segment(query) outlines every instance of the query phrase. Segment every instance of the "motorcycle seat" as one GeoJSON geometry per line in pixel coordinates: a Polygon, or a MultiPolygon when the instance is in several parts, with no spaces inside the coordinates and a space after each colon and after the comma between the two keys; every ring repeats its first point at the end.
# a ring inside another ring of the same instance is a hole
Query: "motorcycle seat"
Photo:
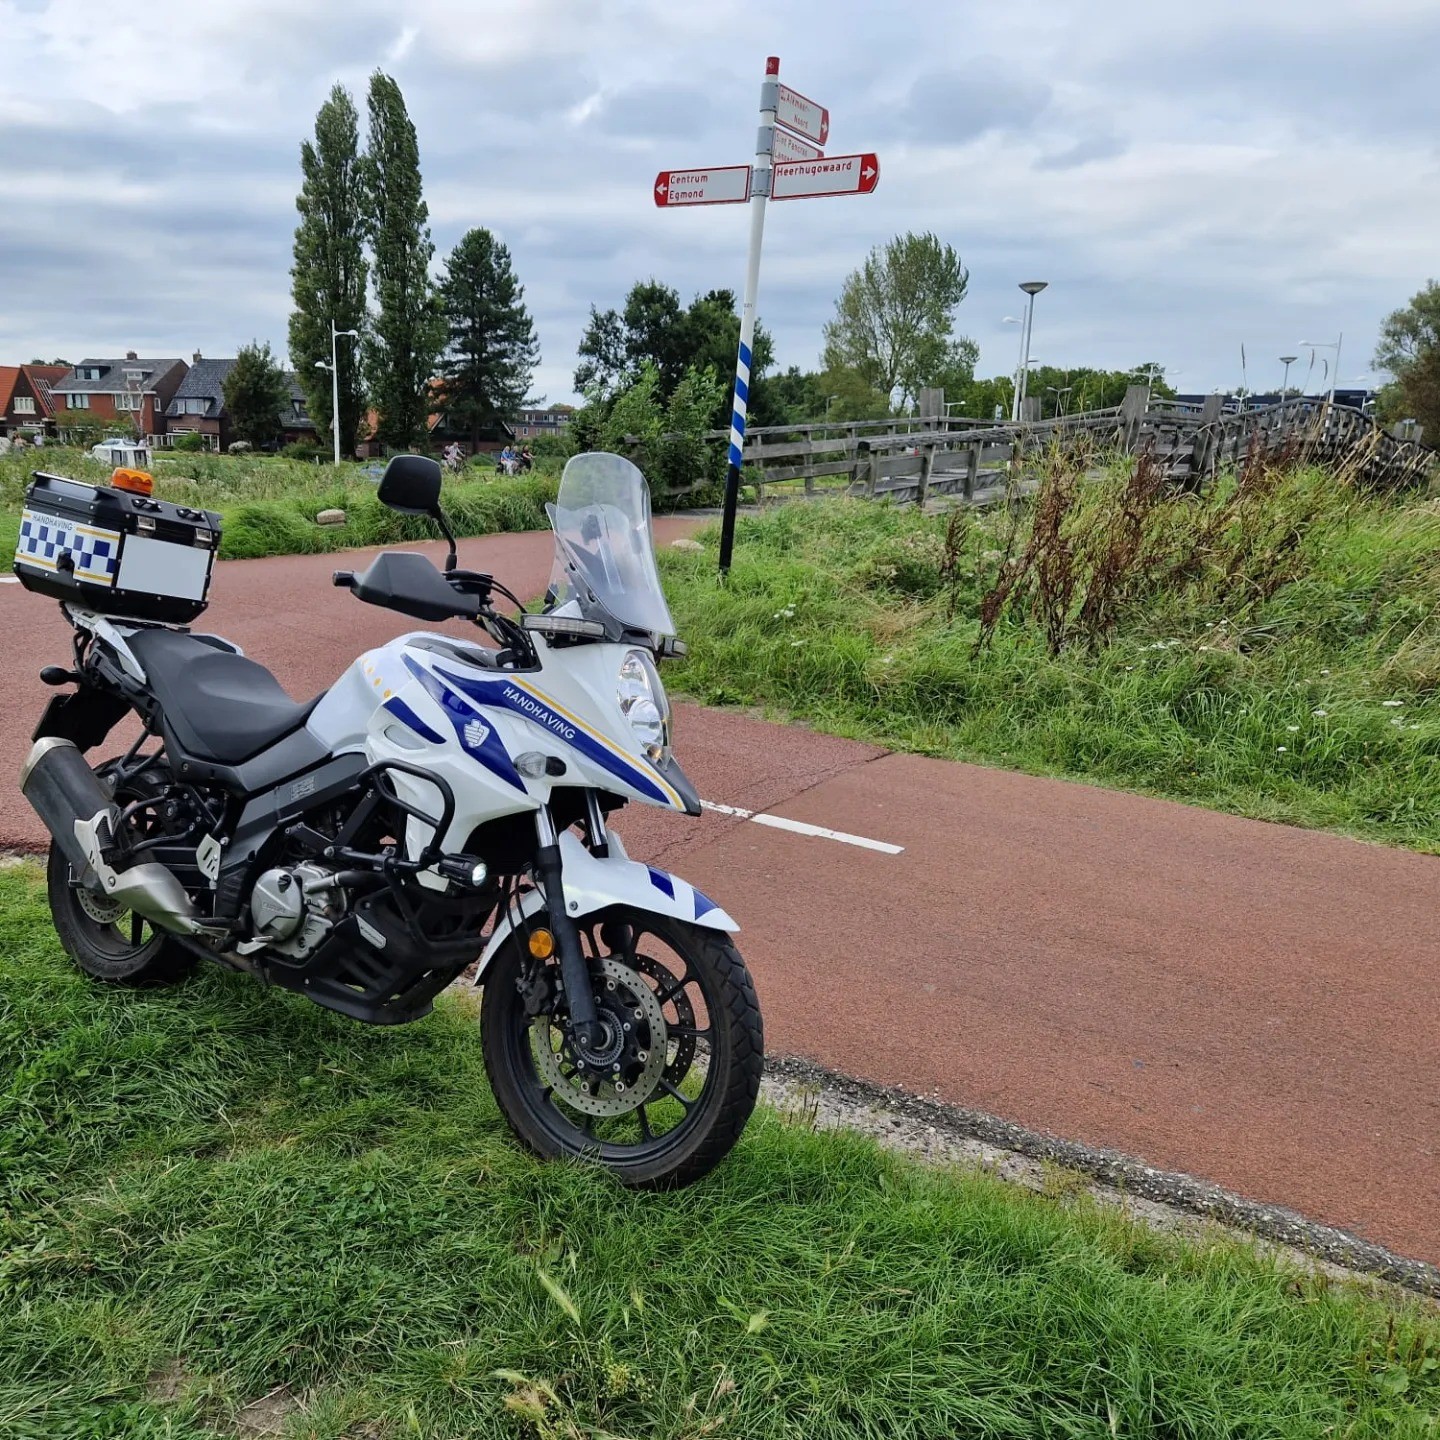
{"type": "Polygon", "coordinates": [[[176,740],[196,758],[231,766],[246,761],[304,725],[321,696],[301,704],[293,700],[269,671],[256,662],[221,647],[210,638],[155,627],[131,634],[126,641],[145,671],[151,689],[176,740]]]}

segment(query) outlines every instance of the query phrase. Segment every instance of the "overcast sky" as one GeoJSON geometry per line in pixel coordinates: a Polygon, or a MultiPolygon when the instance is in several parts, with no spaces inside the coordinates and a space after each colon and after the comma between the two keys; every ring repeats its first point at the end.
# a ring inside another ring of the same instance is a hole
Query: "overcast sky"
{"type": "Polygon", "coordinates": [[[1018,0],[1013,5],[791,0],[512,0],[152,0],[133,8],[82,0],[0,0],[0,362],[124,353],[226,356],[255,336],[284,351],[299,143],[333,82],[349,85],[363,113],[366,77],[379,66],[399,80],[416,124],[439,262],[470,226],[488,225],[510,245],[544,352],[534,390],[566,400],[589,304],[618,305],[634,279],[655,276],[682,292],[743,284],[748,215],[742,205],[658,212],[649,193],[657,169],[748,161],[765,55],[780,55],[782,79],[831,109],[830,154],[875,150],[883,173],[875,195],[770,206],[759,305],[782,365],[814,366],[838,287],[871,246],[905,230],[933,230],[959,250],[972,276],[957,328],[979,341],[984,375],[1014,368],[1021,279],[1049,280],[1037,302],[1033,354],[1045,364],[1122,366],[1158,359],[1182,391],[1236,385],[1244,343],[1252,388],[1278,385],[1277,356],[1344,331],[1343,384],[1366,375],[1379,320],[1440,270],[1440,128],[1436,124],[1440,7],[1435,0],[1214,0],[1184,7],[1145,0],[1018,0]]]}

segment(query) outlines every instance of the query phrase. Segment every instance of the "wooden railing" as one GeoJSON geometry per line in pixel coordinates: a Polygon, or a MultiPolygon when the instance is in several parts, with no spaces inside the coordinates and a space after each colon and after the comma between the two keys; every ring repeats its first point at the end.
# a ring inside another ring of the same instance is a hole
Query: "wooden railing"
{"type": "MultiPolygon", "coordinates": [[[[1260,410],[1226,414],[1218,395],[1199,408],[1151,400],[1146,386],[1134,386],[1120,406],[1047,419],[1033,418],[1002,424],[966,417],[824,423],[750,428],[744,445],[744,481],[762,502],[846,494],[923,504],[936,496],[953,495],[972,503],[999,495],[1027,456],[1054,443],[1089,436],[1099,452],[1153,453],[1179,484],[1198,487],[1223,467],[1239,464],[1253,447],[1305,461],[1352,465],[1359,480],[1387,489],[1422,483],[1440,457],[1426,446],[1388,434],[1367,415],[1318,400],[1298,396],[1260,410]]],[[[714,431],[705,437],[719,444],[728,441],[728,431],[714,431]]]]}

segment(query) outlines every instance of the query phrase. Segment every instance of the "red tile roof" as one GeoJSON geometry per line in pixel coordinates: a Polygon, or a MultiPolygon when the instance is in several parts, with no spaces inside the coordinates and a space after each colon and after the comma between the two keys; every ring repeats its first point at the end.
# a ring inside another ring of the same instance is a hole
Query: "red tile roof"
{"type": "Polygon", "coordinates": [[[47,417],[52,416],[56,408],[51,387],[69,373],[69,367],[64,365],[37,365],[32,364],[20,367],[30,383],[39,403],[40,412],[47,417]]]}
{"type": "Polygon", "coordinates": [[[12,366],[0,366],[0,415],[4,414],[9,409],[20,374],[20,368],[12,366]]]}

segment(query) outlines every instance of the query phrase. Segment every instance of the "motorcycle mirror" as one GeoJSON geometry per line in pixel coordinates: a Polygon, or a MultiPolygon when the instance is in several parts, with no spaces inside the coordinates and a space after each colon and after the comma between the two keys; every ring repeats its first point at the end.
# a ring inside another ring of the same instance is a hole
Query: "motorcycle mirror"
{"type": "Polygon", "coordinates": [[[442,484],[442,472],[439,463],[427,456],[406,454],[393,456],[388,463],[379,484],[378,497],[382,504],[401,514],[437,516],[442,484]]]}

